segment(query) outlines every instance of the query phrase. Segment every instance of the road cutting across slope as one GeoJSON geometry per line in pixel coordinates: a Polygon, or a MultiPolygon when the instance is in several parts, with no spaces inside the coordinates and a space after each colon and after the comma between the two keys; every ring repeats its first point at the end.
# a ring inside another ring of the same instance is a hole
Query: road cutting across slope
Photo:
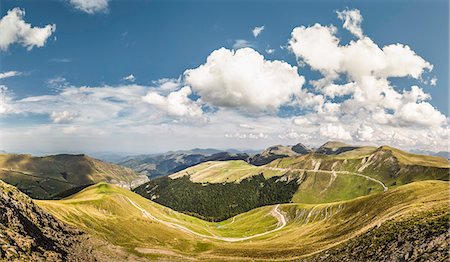
{"type": "Polygon", "coordinates": [[[381,185],[382,186],[384,191],[388,191],[388,187],[381,181],[372,177],[367,176],[359,173],[357,173],[346,171],[339,171],[319,170],[313,169],[315,170],[307,169],[300,169],[286,168],[266,167],[262,166],[259,168],[263,168],[276,171],[290,171],[309,172],[316,172],[329,173],[333,175],[336,174],[344,174],[358,176],[363,177],[367,179],[375,182],[381,185]]]}
{"type": "Polygon", "coordinates": [[[250,236],[244,237],[228,237],[212,236],[201,234],[181,225],[175,223],[162,220],[152,215],[129,198],[126,199],[135,207],[142,212],[143,216],[172,228],[183,231],[187,233],[195,235],[200,237],[228,242],[236,242],[243,241],[263,236],[280,230],[286,226],[287,222],[286,218],[279,210],[279,204],[274,207],[271,211],[270,214],[278,220],[278,223],[276,228],[272,230],[250,236]]]}

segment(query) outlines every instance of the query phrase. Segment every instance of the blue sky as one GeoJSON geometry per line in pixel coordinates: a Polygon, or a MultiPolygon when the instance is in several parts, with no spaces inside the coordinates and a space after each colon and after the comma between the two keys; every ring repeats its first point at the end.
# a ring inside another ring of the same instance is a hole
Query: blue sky
{"type": "MultiPolygon", "coordinates": [[[[94,0],[107,5],[95,11],[83,9],[82,2],[89,0],[63,1],[1,1],[1,16],[18,7],[25,11],[24,21],[35,28],[55,24],[56,28],[41,47],[35,45],[30,51],[19,42],[10,43],[6,49],[0,50],[0,73],[14,71],[19,72],[17,76],[0,79],[0,84],[7,88],[8,111],[0,115],[0,122],[3,134],[0,146],[5,150],[33,152],[45,146],[49,147],[48,151],[118,151],[117,147],[130,152],[158,151],[194,147],[263,147],[271,144],[303,142],[314,146],[331,138],[356,143],[387,143],[406,148],[417,147],[432,150],[443,150],[442,143],[447,134],[447,122],[428,107],[417,108],[418,115],[394,115],[399,120],[380,121],[376,119],[364,124],[353,111],[339,116],[337,121],[314,122],[323,110],[316,106],[306,107],[304,101],[288,101],[280,95],[281,103],[255,106],[256,102],[244,99],[228,104],[214,96],[216,91],[193,80],[186,81],[184,71],[199,67],[213,51],[222,48],[238,50],[237,41],[264,56],[267,61],[281,60],[291,66],[298,66],[297,74],[305,79],[300,88],[314,96],[326,94],[309,82],[323,77],[328,69],[307,62],[312,55],[304,51],[294,52],[288,44],[294,27],[311,27],[316,23],[325,26],[334,25],[337,29],[335,35],[343,46],[358,40],[351,32],[342,27],[344,21],[338,18],[336,11],[359,10],[363,19],[361,25],[364,35],[380,47],[400,43],[406,45],[434,68],[430,73],[425,68],[419,77],[388,75],[389,85],[403,95],[403,90],[410,91],[412,85],[417,85],[430,97],[425,100],[441,115],[448,118],[449,1],[139,1],[94,0]],[[115,112],[110,119],[100,117],[90,123],[82,109],[67,110],[69,104],[79,105],[59,95],[67,88],[79,90],[84,86],[105,92],[101,87],[123,88],[124,92],[105,97],[116,102],[104,106],[115,112]],[[134,94],[144,97],[150,92],[157,92],[159,98],[143,99],[154,107],[145,109],[146,120],[136,115],[143,107],[124,106],[117,110],[118,102],[131,85],[140,86],[134,94]],[[172,107],[168,99],[171,92],[179,92],[184,85],[190,86],[186,110],[172,107]],[[385,130],[384,124],[393,130],[383,137],[366,136],[363,140],[358,134],[368,129],[376,133],[377,128],[385,130]],[[420,144],[411,142],[435,129],[439,133],[420,144]],[[48,108],[20,100],[39,97],[48,108]],[[174,82],[174,88],[169,91],[159,88],[162,82],[174,82]],[[413,121],[433,113],[435,122],[413,121]],[[30,132],[44,142],[25,142],[30,132]],[[252,29],[264,25],[264,29],[256,38],[252,33],[252,29]],[[167,125],[167,130],[154,131],[151,125],[167,125]],[[202,135],[186,137],[186,133],[198,133],[198,130],[210,130],[202,135]],[[188,116],[199,115],[207,121],[189,120],[188,116]],[[122,127],[109,133],[99,133],[97,129],[110,129],[122,127]],[[394,134],[409,130],[404,138],[397,138],[394,134]],[[60,135],[62,130],[77,130],[66,136],[60,135]],[[54,117],[62,114],[67,119],[58,122],[54,117]],[[123,79],[133,74],[134,82],[123,79]],[[295,120],[309,114],[308,120],[295,120]],[[43,99],[43,95],[54,96],[49,100],[43,99]],[[229,118],[235,120],[234,126],[228,122],[229,118]],[[283,135],[286,130],[296,135],[283,135]],[[194,107],[200,104],[201,112],[194,107]],[[169,135],[166,131],[177,129],[169,135]],[[434,86],[431,79],[438,79],[434,86]],[[273,124],[281,128],[269,128],[273,124]],[[188,106],[193,101],[197,104],[188,106]]],[[[339,77],[332,80],[335,85],[361,81],[359,76],[347,77],[351,73],[346,69],[338,69],[339,77]]],[[[342,104],[357,93],[351,93],[325,99],[324,103],[342,104]]],[[[392,109],[388,105],[382,110],[393,114],[402,110],[399,104],[392,109]]],[[[292,89],[286,89],[290,96],[297,95],[292,89]]],[[[365,108],[373,117],[374,108],[365,108]]],[[[413,102],[418,105],[423,102],[420,98],[413,102]]],[[[225,88],[230,84],[221,82],[225,88]]]]}

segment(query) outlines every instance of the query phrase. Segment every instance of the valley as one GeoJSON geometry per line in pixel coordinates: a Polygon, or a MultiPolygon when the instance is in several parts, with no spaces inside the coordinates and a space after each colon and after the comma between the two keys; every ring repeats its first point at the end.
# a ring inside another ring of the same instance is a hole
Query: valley
{"type": "Polygon", "coordinates": [[[187,262],[450,262],[450,185],[449,36],[450,0],[383,1],[237,0],[204,1],[192,0],[52,0],[40,1],[0,0],[0,262],[187,262]]]}
{"type": "MultiPolygon", "coordinates": [[[[276,258],[280,260],[305,258],[339,245],[385,223],[408,220],[417,216],[425,216],[420,220],[427,219],[425,214],[432,212],[435,216],[445,218],[448,214],[447,207],[449,203],[447,196],[448,182],[440,181],[421,181],[402,186],[395,189],[351,200],[325,204],[301,204],[297,203],[283,204],[258,208],[221,222],[209,222],[179,213],[152,202],[124,189],[105,184],[92,186],[65,200],[53,201],[37,201],[37,204],[61,220],[121,247],[135,255],[156,259],[166,257],[182,260],[184,256],[201,260],[246,259],[267,259],[276,258]],[[283,215],[277,219],[274,210],[283,215]]],[[[445,230],[440,229],[440,234],[445,234],[445,230]]]]}
{"type": "MultiPolygon", "coordinates": [[[[7,181],[19,181],[18,188],[36,200],[31,199],[16,190],[15,196],[37,206],[24,211],[32,216],[41,209],[52,219],[81,233],[75,239],[67,230],[57,233],[82,245],[91,245],[89,257],[98,261],[118,261],[129,260],[140,261],[155,260],[184,261],[189,260],[212,261],[236,260],[319,261],[360,260],[369,255],[376,260],[398,260],[406,256],[442,259],[448,257],[446,246],[450,238],[447,228],[449,213],[448,183],[449,161],[438,157],[411,154],[391,147],[354,147],[333,142],[315,150],[278,157],[265,165],[253,165],[243,160],[206,161],[169,175],[155,178],[131,190],[126,183],[111,184],[111,174],[117,174],[116,179],[130,181],[136,178],[136,173],[120,173],[129,169],[81,156],[63,156],[64,162],[55,157],[36,159],[29,157],[13,156],[1,166],[7,181]],[[36,180],[47,187],[49,182],[62,199],[36,199],[36,189],[30,190],[21,183],[36,180]],[[71,167],[84,167],[85,159],[91,160],[88,171],[92,175],[73,178],[74,174],[87,174],[81,169],[71,167]],[[396,253],[379,251],[386,246],[395,247],[396,253]],[[68,176],[63,177],[61,170],[67,172],[68,176]],[[349,250],[357,250],[350,257],[349,250]]],[[[29,250],[19,256],[38,256],[29,250]]],[[[21,245],[13,240],[5,240],[10,246],[21,245]]],[[[63,251],[58,257],[70,257],[63,251]]],[[[10,252],[1,256],[17,256],[10,252]]],[[[42,227],[31,219],[38,229],[42,227]]]]}

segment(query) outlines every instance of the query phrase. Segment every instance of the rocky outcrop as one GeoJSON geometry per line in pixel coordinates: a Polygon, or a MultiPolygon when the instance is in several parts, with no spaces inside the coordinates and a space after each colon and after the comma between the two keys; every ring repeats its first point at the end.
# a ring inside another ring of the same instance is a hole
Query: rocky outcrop
{"type": "Polygon", "coordinates": [[[90,246],[86,242],[88,237],[81,231],[73,228],[60,222],[36,205],[29,197],[22,193],[16,188],[0,181],[0,261],[96,261],[90,246]]]}
{"type": "Polygon", "coordinates": [[[448,211],[443,211],[440,215],[435,212],[429,212],[414,216],[402,221],[391,220],[345,243],[302,261],[312,262],[327,261],[333,262],[348,261],[449,261],[450,248],[450,231],[448,227],[449,221],[448,211]]]}

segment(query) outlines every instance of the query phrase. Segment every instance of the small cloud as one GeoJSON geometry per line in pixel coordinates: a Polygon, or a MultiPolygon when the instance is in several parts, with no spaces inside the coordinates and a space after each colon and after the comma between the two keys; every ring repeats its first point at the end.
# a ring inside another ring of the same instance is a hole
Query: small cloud
{"type": "Polygon", "coordinates": [[[259,26],[261,27],[255,27],[252,31],[253,34],[255,38],[259,36],[262,32],[264,30],[264,26],[259,26]]]}
{"type": "Polygon", "coordinates": [[[21,75],[23,73],[16,71],[9,71],[1,73],[0,74],[0,79],[3,79],[12,77],[21,75]]]}
{"type": "Polygon", "coordinates": [[[107,12],[108,8],[109,0],[69,0],[69,3],[74,7],[79,10],[89,14],[93,14],[101,12],[107,12]]]}
{"type": "Polygon", "coordinates": [[[127,76],[122,78],[122,80],[133,82],[135,82],[136,79],[134,75],[132,74],[131,74],[127,76]]]}
{"type": "Polygon", "coordinates": [[[264,51],[268,54],[273,54],[275,51],[276,50],[272,48],[268,48],[264,51]]]}
{"type": "Polygon", "coordinates": [[[359,10],[357,9],[352,9],[354,10],[349,10],[337,11],[338,18],[344,22],[343,27],[343,28],[348,30],[349,31],[354,35],[359,38],[363,38],[363,32],[361,26],[361,24],[363,20],[362,16],[359,10]]]}
{"type": "Polygon", "coordinates": [[[50,60],[51,62],[58,63],[70,63],[71,61],[70,59],[66,58],[54,58],[50,60]]]}
{"type": "Polygon", "coordinates": [[[262,139],[266,139],[270,137],[266,134],[261,132],[259,133],[242,133],[236,132],[238,133],[227,133],[223,136],[225,136],[225,138],[244,139],[256,139],[254,140],[262,139]]]}
{"type": "Polygon", "coordinates": [[[251,125],[243,123],[239,124],[239,127],[247,129],[251,129],[251,130],[255,129],[255,127],[251,125]]]}
{"type": "Polygon", "coordinates": [[[65,111],[61,111],[63,112],[52,112],[50,116],[54,124],[55,123],[60,123],[60,124],[64,123],[68,123],[74,120],[78,115],[79,114],[71,112],[65,111]]]}
{"type": "Polygon", "coordinates": [[[253,47],[253,44],[250,42],[246,40],[242,39],[239,39],[235,40],[235,41],[233,45],[233,49],[238,49],[248,47],[253,47]]]}
{"type": "Polygon", "coordinates": [[[152,82],[156,87],[157,89],[164,92],[169,91],[173,91],[181,87],[181,75],[178,79],[172,78],[163,78],[152,82]]]}
{"type": "Polygon", "coordinates": [[[56,76],[58,77],[51,78],[46,81],[47,86],[53,90],[56,91],[58,91],[68,86],[69,86],[69,82],[65,78],[61,76],[56,76]]]}
{"type": "Polygon", "coordinates": [[[436,77],[432,77],[434,78],[430,79],[430,85],[432,86],[436,86],[437,82],[437,78],[436,77]]]}

